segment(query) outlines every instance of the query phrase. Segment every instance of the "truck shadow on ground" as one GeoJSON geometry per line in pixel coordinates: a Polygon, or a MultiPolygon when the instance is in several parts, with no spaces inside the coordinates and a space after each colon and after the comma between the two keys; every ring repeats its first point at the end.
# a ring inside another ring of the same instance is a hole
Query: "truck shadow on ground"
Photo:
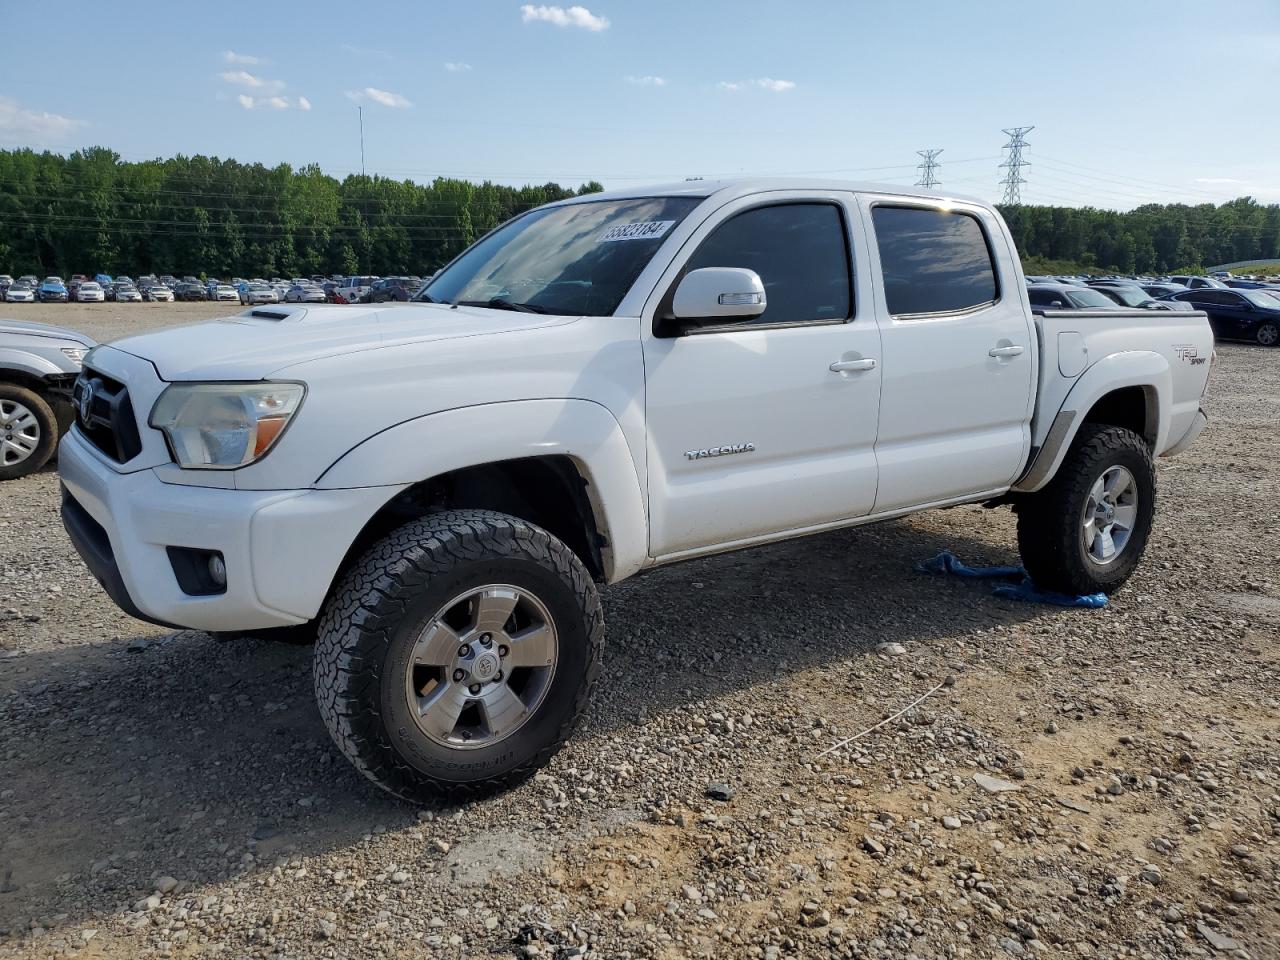
{"type": "MultiPolygon", "coordinates": [[[[186,632],[10,657],[0,675],[0,904],[0,939],[17,935],[35,920],[54,926],[130,904],[150,891],[153,877],[168,874],[199,888],[222,882],[242,868],[248,854],[270,865],[281,853],[316,854],[357,843],[369,832],[413,824],[416,812],[366,783],[334,749],[312,704],[310,650],[254,641],[219,643],[202,633],[186,632]]],[[[661,570],[606,592],[606,668],[580,739],[607,734],[693,703],[774,681],[778,674],[857,658],[881,642],[939,641],[971,629],[1054,614],[1046,608],[992,599],[987,586],[916,574],[913,563],[949,548],[973,562],[1009,563],[1010,551],[901,520],[854,532],[843,531],[661,570]],[[926,613],[917,606],[925,591],[935,594],[926,613]]]]}

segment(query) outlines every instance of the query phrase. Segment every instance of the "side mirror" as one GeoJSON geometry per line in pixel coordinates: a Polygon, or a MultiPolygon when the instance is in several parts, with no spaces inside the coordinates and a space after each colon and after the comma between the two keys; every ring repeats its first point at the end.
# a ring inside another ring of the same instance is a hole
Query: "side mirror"
{"type": "Polygon", "coordinates": [[[764,286],[759,276],[752,270],[740,268],[710,267],[693,270],[684,276],[676,289],[672,304],[672,315],[677,321],[694,322],[738,322],[757,317],[765,311],[767,302],[764,286]]]}
{"type": "Polygon", "coordinates": [[[1064,308],[1064,303],[1060,300],[1054,300],[1050,302],[1050,307],[1060,309],[1064,308]]]}

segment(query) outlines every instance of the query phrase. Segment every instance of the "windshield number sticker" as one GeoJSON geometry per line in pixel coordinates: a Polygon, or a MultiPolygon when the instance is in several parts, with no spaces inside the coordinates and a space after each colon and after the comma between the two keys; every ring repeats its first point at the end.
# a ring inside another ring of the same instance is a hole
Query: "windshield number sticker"
{"type": "Polygon", "coordinates": [[[600,243],[633,240],[646,240],[661,237],[675,224],[674,220],[637,222],[617,225],[609,228],[598,237],[596,242],[600,243]]]}

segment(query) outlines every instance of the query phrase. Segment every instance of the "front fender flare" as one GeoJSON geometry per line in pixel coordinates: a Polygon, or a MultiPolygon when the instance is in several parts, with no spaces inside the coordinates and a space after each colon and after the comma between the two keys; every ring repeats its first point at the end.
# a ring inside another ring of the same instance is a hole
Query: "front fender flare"
{"type": "Polygon", "coordinates": [[[1125,351],[1106,356],[1090,366],[1076,381],[1054,418],[1043,444],[1023,475],[1012,487],[1016,492],[1033,492],[1044,487],[1056,473],[1088,413],[1101,398],[1116,390],[1131,387],[1141,387],[1147,395],[1147,421],[1144,433],[1155,454],[1168,446],[1168,434],[1172,418],[1172,373],[1168,360],[1161,354],[1151,351],[1125,351]]]}
{"type": "Polygon", "coordinates": [[[385,486],[397,488],[459,469],[514,459],[560,455],[571,459],[586,483],[598,530],[608,538],[610,547],[605,556],[606,578],[610,583],[635,573],[647,563],[647,519],[640,477],[620,423],[606,407],[592,401],[576,399],[539,399],[476,405],[438,412],[402,422],[363,441],[326,468],[314,485],[320,489],[385,486]]]}

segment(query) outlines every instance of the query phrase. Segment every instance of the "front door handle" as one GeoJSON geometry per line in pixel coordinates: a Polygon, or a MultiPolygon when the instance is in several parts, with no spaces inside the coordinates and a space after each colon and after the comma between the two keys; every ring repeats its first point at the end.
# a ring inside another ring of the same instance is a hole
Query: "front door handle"
{"type": "Polygon", "coordinates": [[[831,364],[829,369],[833,372],[842,373],[850,372],[869,371],[875,369],[877,362],[874,358],[861,358],[863,359],[843,360],[831,364]]]}
{"type": "Polygon", "coordinates": [[[1000,346],[993,348],[989,351],[989,356],[995,358],[1015,357],[1021,355],[1025,349],[1019,345],[1010,345],[1008,346],[1000,346]]]}

